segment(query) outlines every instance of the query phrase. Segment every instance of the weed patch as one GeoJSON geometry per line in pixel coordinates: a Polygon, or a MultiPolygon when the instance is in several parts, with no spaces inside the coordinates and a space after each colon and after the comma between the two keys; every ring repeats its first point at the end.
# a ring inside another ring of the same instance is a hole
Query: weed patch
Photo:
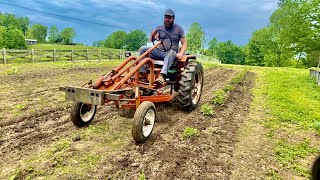
{"type": "Polygon", "coordinates": [[[5,70],[6,75],[10,75],[17,74],[19,73],[18,68],[16,66],[12,66],[11,68],[5,70]]]}

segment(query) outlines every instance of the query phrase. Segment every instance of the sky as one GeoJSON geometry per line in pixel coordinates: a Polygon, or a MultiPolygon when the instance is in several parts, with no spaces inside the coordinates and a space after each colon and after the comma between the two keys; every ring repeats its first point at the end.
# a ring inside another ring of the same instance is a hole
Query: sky
{"type": "Polygon", "coordinates": [[[215,37],[220,41],[226,41],[230,40],[236,44],[241,45],[246,45],[253,32],[268,25],[270,16],[277,8],[277,0],[179,0],[164,0],[160,1],[152,0],[86,0],[52,0],[48,1],[38,0],[0,0],[0,13],[9,13],[14,14],[18,17],[28,16],[30,20],[31,24],[39,23],[48,27],[48,31],[51,26],[56,25],[60,31],[64,28],[71,27],[76,30],[77,35],[74,39],[74,42],[80,42],[90,46],[94,41],[106,39],[113,31],[122,30],[129,32],[136,29],[140,29],[146,32],[148,36],[153,29],[157,26],[163,24],[163,14],[166,9],[170,8],[174,10],[176,15],[175,23],[181,25],[186,34],[192,22],[199,22],[206,34],[206,43],[215,37]],[[1,4],[1,2],[11,4],[11,5],[1,4]]]}

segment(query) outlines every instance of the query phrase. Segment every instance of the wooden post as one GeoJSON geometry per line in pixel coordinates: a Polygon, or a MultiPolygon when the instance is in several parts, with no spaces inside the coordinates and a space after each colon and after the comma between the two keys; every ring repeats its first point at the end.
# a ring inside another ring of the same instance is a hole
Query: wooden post
{"type": "Polygon", "coordinates": [[[72,48],[71,53],[71,61],[74,61],[74,50],[72,48]]]}
{"type": "Polygon", "coordinates": [[[33,64],[34,62],[34,49],[32,47],[31,52],[31,57],[33,64]]]}
{"type": "Polygon", "coordinates": [[[101,61],[101,49],[99,49],[99,61],[101,61]]]}
{"type": "Polygon", "coordinates": [[[87,48],[86,50],[86,56],[87,62],[89,59],[89,53],[87,48]]]}
{"type": "Polygon", "coordinates": [[[6,49],[4,48],[2,49],[3,53],[2,51],[3,55],[3,58],[4,64],[7,64],[6,57],[6,49]]]}
{"type": "Polygon", "coordinates": [[[56,61],[56,49],[54,47],[53,54],[53,61],[56,61]]]}
{"type": "Polygon", "coordinates": [[[109,52],[109,57],[110,61],[112,57],[112,54],[110,50],[109,52]]]}

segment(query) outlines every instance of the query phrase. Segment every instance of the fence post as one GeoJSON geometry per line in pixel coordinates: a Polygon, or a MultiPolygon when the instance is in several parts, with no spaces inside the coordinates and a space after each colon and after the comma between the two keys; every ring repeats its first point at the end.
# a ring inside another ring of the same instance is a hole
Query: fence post
{"type": "Polygon", "coordinates": [[[32,47],[31,52],[31,57],[33,64],[34,62],[34,49],[32,47]]]}
{"type": "Polygon", "coordinates": [[[56,49],[54,47],[53,54],[53,61],[56,61],[56,49]]]}
{"type": "Polygon", "coordinates": [[[86,50],[86,56],[87,62],[89,59],[89,53],[87,48],[86,50]]]}
{"type": "Polygon", "coordinates": [[[109,51],[109,60],[113,59],[112,58],[112,53],[113,52],[109,51]]]}
{"type": "Polygon", "coordinates": [[[101,61],[101,49],[99,49],[99,61],[101,61]]]}
{"type": "Polygon", "coordinates": [[[2,51],[3,55],[3,58],[4,64],[7,64],[6,57],[6,49],[4,48],[2,49],[3,53],[2,51]]]}
{"type": "Polygon", "coordinates": [[[71,53],[71,61],[74,61],[74,50],[72,48],[71,53]]]}

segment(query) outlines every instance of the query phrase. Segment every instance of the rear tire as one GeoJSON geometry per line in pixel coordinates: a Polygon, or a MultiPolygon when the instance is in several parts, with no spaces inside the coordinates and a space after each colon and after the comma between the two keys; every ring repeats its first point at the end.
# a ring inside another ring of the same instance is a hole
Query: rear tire
{"type": "Polygon", "coordinates": [[[197,106],[200,100],[202,92],[203,82],[203,69],[202,64],[198,62],[193,60],[188,63],[181,75],[181,79],[179,83],[180,83],[179,94],[178,99],[183,109],[187,111],[191,111],[195,109],[197,106]]]}
{"type": "Polygon", "coordinates": [[[91,123],[95,115],[96,111],[96,105],[87,104],[80,102],[74,102],[71,107],[70,116],[71,116],[71,120],[75,126],[80,127],[87,125],[91,123]]]}
{"type": "Polygon", "coordinates": [[[132,129],[132,136],[136,143],[143,143],[151,136],[156,118],[156,110],[155,106],[152,102],[146,101],[144,103],[143,101],[137,109],[134,115],[134,119],[132,129]]]}

